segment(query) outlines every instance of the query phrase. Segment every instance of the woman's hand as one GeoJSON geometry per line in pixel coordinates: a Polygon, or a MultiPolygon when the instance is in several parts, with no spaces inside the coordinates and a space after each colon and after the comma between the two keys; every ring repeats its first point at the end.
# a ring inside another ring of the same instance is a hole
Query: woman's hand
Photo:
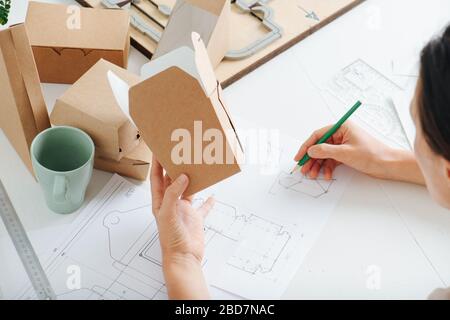
{"type": "Polygon", "coordinates": [[[386,179],[391,179],[423,184],[423,177],[417,164],[414,156],[410,151],[397,150],[389,147],[374,138],[361,128],[351,123],[346,123],[324,144],[314,145],[332,126],[328,126],[314,132],[301,147],[293,160],[298,161],[307,153],[312,158],[301,169],[302,173],[314,179],[317,178],[322,169],[325,179],[332,179],[333,173],[336,167],[341,164],[344,164],[366,174],[377,178],[386,179]]]}
{"type": "Polygon", "coordinates": [[[163,260],[163,269],[170,298],[177,299],[203,299],[208,298],[208,292],[201,268],[201,264],[204,253],[204,219],[215,203],[211,197],[198,209],[193,209],[191,197],[182,197],[189,183],[187,175],[180,175],[173,183],[168,176],[163,174],[163,168],[154,157],[151,172],[152,208],[158,227],[163,260]]]}

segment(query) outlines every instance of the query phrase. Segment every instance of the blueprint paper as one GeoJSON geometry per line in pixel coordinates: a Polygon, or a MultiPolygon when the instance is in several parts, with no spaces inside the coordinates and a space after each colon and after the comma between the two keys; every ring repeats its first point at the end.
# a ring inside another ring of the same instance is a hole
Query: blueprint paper
{"type": "MultiPolygon", "coordinates": [[[[148,185],[137,186],[115,174],[97,197],[91,201],[74,222],[72,227],[52,250],[52,257],[43,261],[43,265],[58,299],[167,299],[167,293],[161,267],[161,254],[156,225],[151,210],[150,189],[148,185]],[[80,280],[79,287],[73,276],[79,270],[80,280]]],[[[206,227],[206,254],[203,263],[205,274],[208,280],[210,270],[215,271],[232,253],[227,251],[234,248],[234,243],[224,238],[214,238],[214,232],[209,232],[206,227]]],[[[27,287],[15,297],[21,299],[35,299],[36,295],[31,287],[27,287]]]]}
{"type": "MultiPolygon", "coordinates": [[[[244,165],[242,172],[202,192],[198,197],[205,199],[213,194],[216,199],[216,204],[212,215],[216,215],[217,224],[211,223],[210,226],[221,236],[237,240],[236,248],[232,256],[211,281],[211,284],[224,290],[251,299],[276,299],[281,297],[307,254],[319,236],[331,213],[338,203],[354,171],[342,166],[338,168],[333,181],[326,181],[321,177],[314,181],[298,173],[290,175],[290,171],[295,164],[293,158],[301,143],[282,135],[280,145],[276,152],[279,160],[277,170],[262,170],[260,165],[244,165]]],[[[242,124],[239,118],[237,124],[242,124]]]]}
{"type": "Polygon", "coordinates": [[[415,87],[416,89],[417,78],[411,78],[406,85],[405,90],[394,95],[393,96],[391,102],[395,108],[400,119],[401,123],[409,142],[411,149],[413,148],[414,144],[415,137],[416,131],[415,125],[411,116],[410,109],[410,105],[414,95],[415,87]]]}
{"type": "Polygon", "coordinates": [[[331,111],[337,119],[343,116],[354,103],[359,100],[362,102],[362,106],[356,111],[351,120],[385,143],[395,148],[410,149],[408,140],[404,132],[397,113],[390,100],[391,97],[402,92],[403,88],[393,82],[386,76],[362,60],[358,60],[345,67],[328,81],[325,85],[324,91],[327,96],[327,103],[331,111]]]}

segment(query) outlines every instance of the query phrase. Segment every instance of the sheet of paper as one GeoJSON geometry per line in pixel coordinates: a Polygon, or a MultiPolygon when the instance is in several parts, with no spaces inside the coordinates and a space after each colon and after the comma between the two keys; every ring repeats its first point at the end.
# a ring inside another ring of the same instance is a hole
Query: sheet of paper
{"type": "Polygon", "coordinates": [[[395,148],[410,149],[409,143],[404,132],[397,113],[395,109],[389,101],[392,96],[402,92],[402,88],[362,60],[357,60],[344,68],[325,84],[325,92],[330,109],[334,114],[336,118],[339,118],[359,99],[363,104],[352,117],[351,120],[385,143],[395,148]]]}
{"type": "Polygon", "coordinates": [[[416,85],[417,81],[417,78],[411,78],[406,85],[405,90],[397,93],[392,96],[391,101],[400,119],[402,126],[407,137],[411,148],[412,149],[414,145],[415,135],[416,132],[415,125],[412,119],[410,111],[410,105],[413,98],[416,85]]]}
{"type": "MultiPolygon", "coordinates": [[[[60,299],[167,299],[167,294],[161,266],[161,255],[156,224],[151,211],[149,185],[137,186],[116,174],[73,223],[72,227],[52,249],[53,255],[42,263],[59,300],[60,299]]],[[[214,233],[206,229],[205,233],[207,241],[206,254],[203,264],[207,280],[211,271],[216,271],[231,254],[235,246],[233,241],[223,238],[214,238],[214,233]]],[[[33,288],[27,286],[15,297],[21,299],[35,299],[33,288]]]]}
{"type": "MultiPolygon", "coordinates": [[[[280,134],[279,144],[269,144],[265,150],[259,146],[260,153],[268,152],[268,166],[248,163],[244,165],[242,173],[232,177],[206,190],[199,195],[201,200],[213,195],[216,199],[216,205],[209,221],[211,227],[217,231],[217,236],[235,239],[237,244],[233,255],[211,281],[211,284],[232,293],[251,299],[275,299],[281,297],[308,252],[313,246],[330,214],[338,203],[352,174],[350,169],[339,167],[333,180],[327,182],[321,177],[314,181],[298,173],[291,176],[290,172],[295,163],[292,159],[301,143],[280,134]]],[[[235,119],[240,137],[246,137],[241,132],[245,126],[240,119],[235,119]]],[[[248,154],[250,144],[244,139],[243,143],[248,154]]],[[[257,141],[258,145],[265,141],[257,141]]]]}

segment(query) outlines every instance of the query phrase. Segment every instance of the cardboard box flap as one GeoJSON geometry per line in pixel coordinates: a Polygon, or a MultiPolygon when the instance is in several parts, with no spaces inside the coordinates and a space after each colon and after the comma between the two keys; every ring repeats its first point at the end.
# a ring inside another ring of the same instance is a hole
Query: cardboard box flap
{"type": "Polygon", "coordinates": [[[141,74],[144,80],[152,77],[159,73],[164,71],[172,67],[176,67],[184,71],[196,79],[201,84],[206,96],[210,97],[215,90],[217,81],[206,50],[203,42],[198,33],[193,32],[191,35],[191,46],[183,46],[168,53],[144,65],[141,69],[141,74]]]}
{"type": "Polygon", "coordinates": [[[151,163],[152,159],[152,154],[150,150],[143,140],[139,145],[126,156],[126,158],[131,159],[135,160],[134,161],[133,165],[138,165],[147,164],[151,163]]]}
{"type": "Polygon", "coordinates": [[[120,175],[132,178],[143,181],[147,179],[149,174],[152,157],[152,153],[146,144],[142,140],[139,145],[131,152],[127,156],[123,158],[119,161],[115,161],[110,159],[99,156],[95,157],[94,167],[97,169],[120,174],[120,175]]]}
{"type": "MultiPolygon", "coordinates": [[[[216,92],[217,82],[214,72],[209,62],[208,54],[200,37],[197,33],[192,33],[191,42],[192,40],[192,48],[184,46],[174,50],[163,56],[144,65],[141,69],[142,80],[148,79],[170,68],[176,67],[187,73],[198,81],[207,97],[211,96],[216,92]]],[[[118,104],[122,110],[128,117],[134,123],[130,115],[129,108],[129,92],[130,86],[112,71],[108,71],[108,78],[111,88],[118,104]]]]}
{"type": "Polygon", "coordinates": [[[111,10],[84,8],[74,5],[69,6],[60,4],[52,4],[30,1],[26,18],[26,25],[32,46],[50,47],[59,48],[74,48],[108,50],[123,50],[125,44],[128,40],[129,22],[129,13],[124,10],[111,10]],[[114,25],[109,22],[111,19],[115,21],[114,25]]]}

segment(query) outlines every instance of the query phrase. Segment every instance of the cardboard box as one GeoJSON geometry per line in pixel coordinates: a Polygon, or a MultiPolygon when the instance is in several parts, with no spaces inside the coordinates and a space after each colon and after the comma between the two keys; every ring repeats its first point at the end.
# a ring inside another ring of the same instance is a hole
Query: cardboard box
{"type": "Polygon", "coordinates": [[[101,58],[109,61],[126,69],[127,65],[130,42],[129,33],[129,13],[124,10],[109,10],[82,8],[75,5],[68,6],[59,4],[42,3],[30,1],[26,18],[26,25],[29,35],[40,77],[42,82],[72,84],[77,80],[101,58]]]}
{"type": "Polygon", "coordinates": [[[110,82],[117,99],[124,110],[129,106],[129,112],[140,131],[144,140],[172,179],[185,172],[190,178],[190,184],[185,194],[191,195],[239,172],[243,153],[238,137],[223,101],[221,88],[216,78],[205,47],[198,34],[192,32],[191,46],[181,47],[145,65],[142,69],[142,77],[146,79],[128,89],[114,73],[109,73],[110,82]],[[208,136],[207,132],[214,133],[214,138],[208,136]],[[183,136],[187,139],[176,139],[183,136]],[[179,148],[187,144],[186,148],[179,148]]]}
{"type": "Polygon", "coordinates": [[[95,157],[94,167],[97,169],[115,173],[132,178],[143,181],[148,178],[151,165],[152,154],[150,150],[146,144],[142,140],[141,143],[132,151],[124,157],[119,161],[116,161],[98,156],[95,157]]]}
{"type": "Polygon", "coordinates": [[[37,134],[50,126],[47,110],[41,89],[40,82],[26,30],[24,25],[20,24],[0,32],[0,95],[1,99],[0,108],[0,125],[5,134],[31,173],[33,174],[30,153],[30,148],[32,141],[37,134]]]}
{"type": "Polygon", "coordinates": [[[136,127],[123,112],[121,108],[115,99],[108,81],[107,73],[111,70],[120,76],[128,85],[132,85],[136,84],[140,81],[139,77],[105,60],[100,60],[85,74],[62,95],[56,102],[50,117],[52,125],[67,125],[79,128],[89,134],[93,140],[96,146],[96,154],[102,157],[118,161],[138,146],[140,139],[140,134],[136,127]]]}
{"type": "Polygon", "coordinates": [[[230,28],[229,28],[231,12],[229,0],[177,0],[167,25],[159,42],[152,59],[156,59],[181,46],[191,46],[191,32],[195,32],[199,34],[206,46],[211,63],[215,67],[220,63],[229,49],[230,41],[230,28]]]}

